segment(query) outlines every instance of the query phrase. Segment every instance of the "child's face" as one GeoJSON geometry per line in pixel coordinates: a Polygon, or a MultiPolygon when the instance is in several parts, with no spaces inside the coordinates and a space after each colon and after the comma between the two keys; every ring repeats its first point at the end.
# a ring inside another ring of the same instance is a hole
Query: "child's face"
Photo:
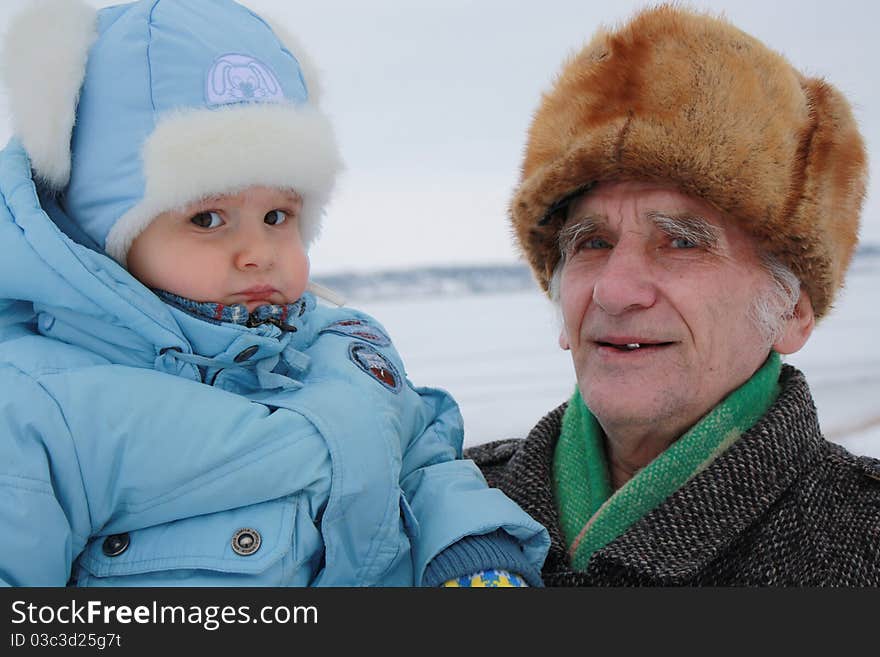
{"type": "Polygon", "coordinates": [[[281,304],[296,301],[306,289],[309,269],[309,261],[299,232],[299,216],[302,204],[301,198],[292,191],[263,187],[251,187],[237,194],[215,197],[189,205],[183,209],[166,212],[155,218],[133,243],[128,253],[127,266],[130,273],[147,286],[164,290],[195,301],[246,305],[249,311],[263,304],[281,304]]]}

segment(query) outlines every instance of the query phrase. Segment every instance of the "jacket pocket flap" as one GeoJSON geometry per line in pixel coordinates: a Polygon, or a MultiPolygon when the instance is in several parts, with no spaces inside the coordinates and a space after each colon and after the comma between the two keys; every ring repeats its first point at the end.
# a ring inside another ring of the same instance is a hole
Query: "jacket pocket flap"
{"type": "Polygon", "coordinates": [[[186,569],[197,569],[244,574],[261,573],[293,549],[294,499],[282,498],[249,506],[179,520],[108,537],[104,535],[93,537],[79,559],[79,565],[95,576],[102,577],[137,574],[163,570],[186,569]]]}

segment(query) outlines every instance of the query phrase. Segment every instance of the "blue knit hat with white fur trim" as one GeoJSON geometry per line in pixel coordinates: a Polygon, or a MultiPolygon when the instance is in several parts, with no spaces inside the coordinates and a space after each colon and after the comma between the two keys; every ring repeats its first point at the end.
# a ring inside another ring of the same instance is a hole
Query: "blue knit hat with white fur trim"
{"type": "Polygon", "coordinates": [[[315,238],[341,166],[332,126],[317,104],[317,81],[302,50],[250,10],[230,0],[143,0],[97,11],[79,0],[42,0],[15,18],[8,29],[3,58],[14,128],[30,157],[36,177],[59,194],[62,206],[84,232],[123,266],[131,243],[158,214],[212,195],[235,193],[253,185],[294,189],[303,199],[300,228],[307,245],[315,238]]]}

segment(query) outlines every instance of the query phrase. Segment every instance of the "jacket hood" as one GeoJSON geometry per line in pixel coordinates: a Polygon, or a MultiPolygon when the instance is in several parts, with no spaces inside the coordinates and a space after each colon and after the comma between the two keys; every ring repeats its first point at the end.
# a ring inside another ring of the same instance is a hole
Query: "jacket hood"
{"type": "Polygon", "coordinates": [[[11,325],[44,329],[58,319],[78,314],[87,322],[99,353],[106,353],[115,346],[153,362],[154,345],[183,346],[183,336],[166,305],[124,269],[107,256],[78,243],[62,231],[62,226],[73,233],[75,227],[63,213],[49,192],[32,179],[29,157],[18,140],[14,138],[0,154],[0,190],[4,203],[0,210],[0,242],[11,257],[0,259],[0,336],[5,336],[11,325]],[[43,202],[53,216],[44,211],[43,202]]]}

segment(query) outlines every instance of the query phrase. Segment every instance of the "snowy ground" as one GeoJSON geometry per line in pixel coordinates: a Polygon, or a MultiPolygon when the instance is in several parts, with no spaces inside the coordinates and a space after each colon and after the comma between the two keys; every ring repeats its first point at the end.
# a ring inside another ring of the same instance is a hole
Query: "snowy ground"
{"type": "MultiPolygon", "coordinates": [[[[551,304],[535,290],[530,292],[358,302],[352,298],[349,303],[374,315],[389,331],[405,361],[410,379],[416,384],[446,388],[458,400],[465,420],[466,446],[501,438],[524,436],[541,416],[566,399],[573,390],[574,378],[569,355],[557,347],[558,324],[551,304]]],[[[848,283],[833,312],[821,322],[804,349],[786,360],[804,370],[812,389],[825,435],[856,453],[880,457],[880,354],[873,343],[880,327],[880,306],[877,302],[880,285],[880,261],[875,258],[854,264],[848,283]]]]}

